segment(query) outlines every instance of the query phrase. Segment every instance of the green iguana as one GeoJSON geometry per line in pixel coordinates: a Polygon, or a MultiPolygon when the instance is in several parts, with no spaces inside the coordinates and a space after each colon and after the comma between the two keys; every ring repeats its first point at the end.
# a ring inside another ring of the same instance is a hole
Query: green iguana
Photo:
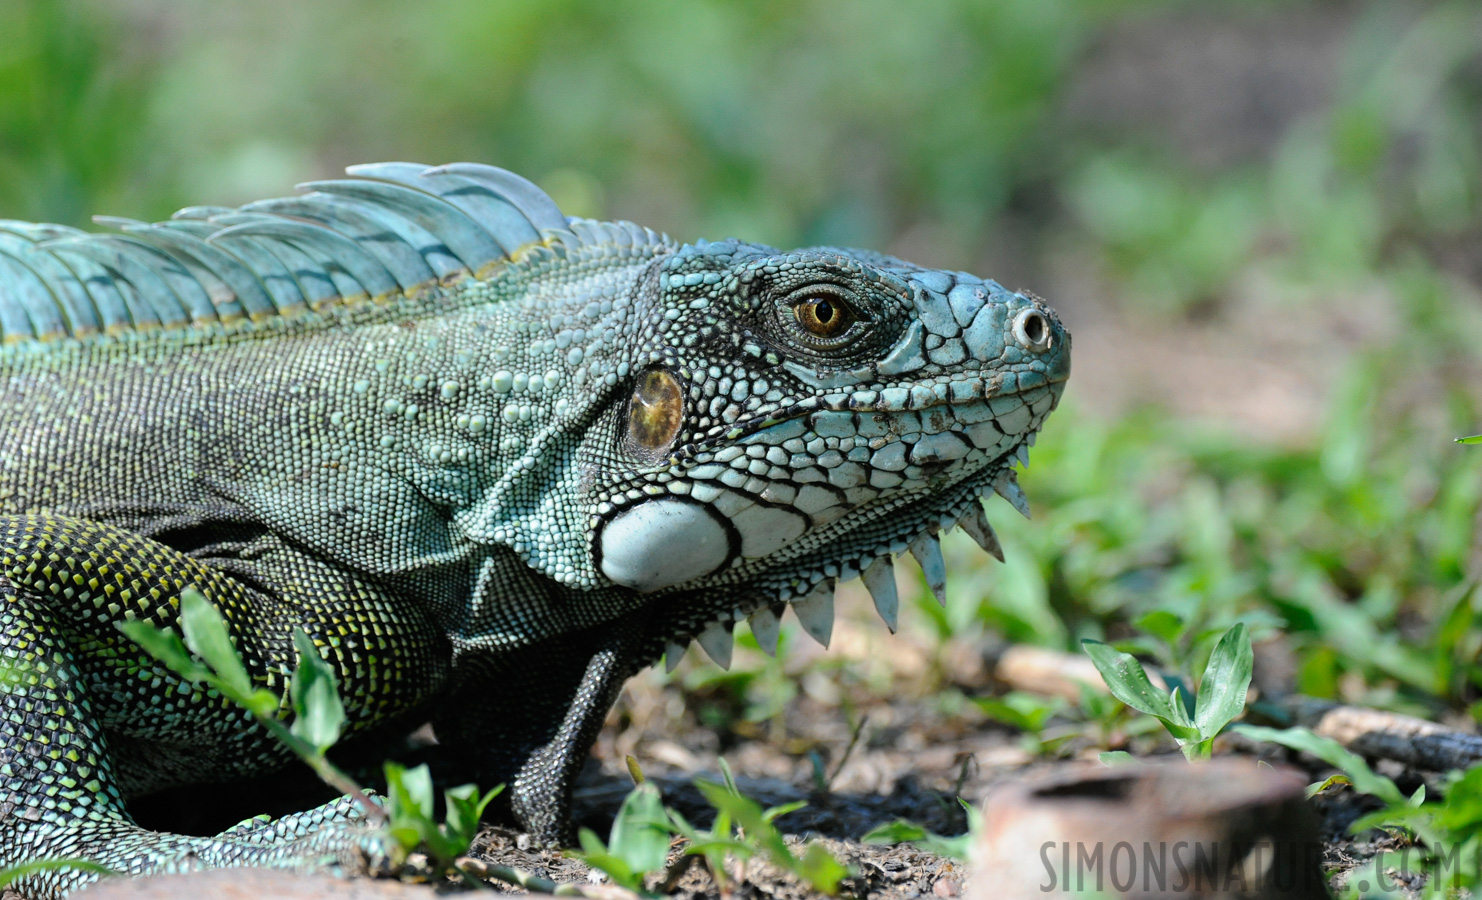
{"type": "MultiPolygon", "coordinates": [[[[835,581],[861,576],[892,631],[898,614],[891,555],[910,550],[940,600],[946,576],[936,534],[956,523],[1001,557],[978,498],[996,491],[1027,515],[1012,469],[1059,398],[1069,371],[1070,337],[1043,301],[964,273],[928,270],[879,253],[825,247],[788,251],[731,240],[683,245],[635,224],[568,219],[533,183],[490,166],[390,163],[351,168],[348,179],[305,184],[306,194],[233,208],[192,207],[159,224],[101,218],[116,234],[0,220],[0,662],[0,866],[47,858],[85,858],[129,874],[245,864],[303,868],[358,860],[364,831],[346,802],[201,838],[143,830],[130,819],[126,799],[170,785],[220,781],[278,768],[290,758],[243,710],[176,676],[125,639],[115,626],[137,618],[176,628],[180,591],[194,584],[224,615],[255,682],[281,693],[297,661],[292,632],[305,629],[337,676],[354,738],[405,732],[430,719],[443,746],[491,783],[508,782],[506,812],[541,842],[567,836],[571,783],[624,679],[663,656],[673,667],[691,639],[726,666],[734,624],[747,617],[760,644],[775,647],[781,613],[790,606],[809,635],[829,642],[835,581]]],[[[58,897],[95,876],[66,871],[32,875],[17,885],[32,896],[58,897]]]]}

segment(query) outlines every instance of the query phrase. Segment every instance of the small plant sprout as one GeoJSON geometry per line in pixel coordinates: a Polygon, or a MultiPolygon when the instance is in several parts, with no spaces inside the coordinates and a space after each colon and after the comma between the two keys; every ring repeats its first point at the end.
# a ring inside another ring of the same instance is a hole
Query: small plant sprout
{"type": "Polygon", "coordinates": [[[409,769],[389,760],[384,765],[387,787],[386,813],[388,818],[386,832],[394,843],[393,862],[399,863],[421,846],[440,870],[452,867],[457,859],[466,853],[477,833],[480,818],[485,808],[503,789],[502,784],[481,796],[474,785],[463,785],[445,790],[446,822],[439,824],[434,817],[434,795],[432,779],[427,765],[420,765],[409,769]]]}
{"type": "Polygon", "coordinates": [[[1063,710],[1067,704],[1063,698],[1049,697],[1022,691],[1011,691],[1001,697],[975,697],[971,701],[990,719],[1012,727],[1023,733],[1023,743],[1026,750],[1034,755],[1048,752],[1058,740],[1047,737],[1046,728],[1053,716],[1063,710]]]}
{"type": "Polygon", "coordinates": [[[729,768],[722,762],[723,785],[697,779],[695,785],[717,811],[716,824],[709,837],[727,845],[741,862],[759,854],[819,892],[831,896],[837,895],[840,881],[851,873],[819,843],[810,840],[800,857],[791,852],[775,822],[777,818],[807,805],[799,801],[765,809],[738,790],[729,768]],[[722,820],[735,828],[734,842],[720,832],[722,820]]]}
{"type": "MultiPolygon", "coordinates": [[[[723,896],[730,893],[734,879],[725,864],[732,859],[739,869],[735,880],[744,880],[746,862],[760,855],[821,894],[836,895],[840,881],[850,873],[817,842],[807,844],[801,856],[793,854],[774,820],[805,805],[799,801],[765,809],[739,792],[728,766],[721,760],[723,785],[698,779],[694,783],[717,812],[709,830],[696,827],[677,811],[663,807],[659,791],[652,782],[640,781],[624,800],[606,843],[587,828],[579,833],[582,849],[570,854],[607,874],[614,884],[645,897],[658,896],[645,887],[649,877],[665,867],[672,836],[678,835],[687,841],[683,857],[703,861],[723,896]]],[[[687,866],[678,863],[665,881],[670,887],[687,866]]]]}
{"type": "Polygon", "coordinates": [[[606,843],[591,829],[584,828],[579,831],[580,851],[572,851],[571,855],[606,874],[613,884],[645,897],[658,896],[645,888],[645,881],[649,876],[662,870],[666,864],[672,836],[676,829],[663,805],[660,792],[652,782],[645,780],[637,784],[624,800],[614,820],[606,843]]]}
{"type": "Polygon", "coordinates": [[[280,721],[281,699],[270,690],[255,686],[230,638],[230,631],[220,612],[195,587],[186,587],[180,596],[180,626],[185,638],[141,620],[119,623],[119,631],[187,681],[204,685],[251,713],[257,722],[312,769],[326,783],[356,800],[363,814],[373,823],[385,822],[385,813],[353,779],[328,761],[325,754],[342,732],[345,718],[332,673],[307,635],[297,630],[292,634],[299,658],[290,683],[290,699],[296,716],[291,726],[280,721]]]}
{"type": "Polygon", "coordinates": [[[1243,711],[1253,669],[1253,651],[1246,627],[1242,622],[1228,630],[1220,639],[1210,657],[1196,695],[1175,680],[1171,691],[1166,695],[1152,684],[1142,664],[1134,657],[1099,641],[1083,640],[1083,645],[1113,695],[1132,708],[1157,718],[1177,742],[1188,759],[1207,759],[1211,755],[1213,740],[1225,726],[1243,711]]]}
{"type": "MultiPolygon", "coordinates": [[[[1373,772],[1364,759],[1346,748],[1336,740],[1318,735],[1305,728],[1276,729],[1268,727],[1239,724],[1233,727],[1233,731],[1253,740],[1273,743],[1314,756],[1343,773],[1342,782],[1349,784],[1358,792],[1376,797],[1392,807],[1417,807],[1424,798],[1424,785],[1420,787],[1415,795],[1407,798],[1390,778],[1373,772]]],[[[1311,786],[1308,791],[1309,797],[1336,782],[1336,776],[1311,786]]]]}
{"type": "Polygon", "coordinates": [[[1389,830],[1402,829],[1414,835],[1423,849],[1421,854],[1406,853],[1407,842],[1400,842],[1401,852],[1380,849],[1368,864],[1350,873],[1347,883],[1394,884],[1396,872],[1425,873],[1428,878],[1422,897],[1476,896],[1482,881],[1482,781],[1482,764],[1463,770],[1450,770],[1442,780],[1443,800],[1428,799],[1424,783],[1407,797],[1392,779],[1373,771],[1364,759],[1335,740],[1300,727],[1281,729],[1241,724],[1231,729],[1253,740],[1271,742],[1315,757],[1342,772],[1308,787],[1309,797],[1336,784],[1345,784],[1358,793],[1377,798],[1384,806],[1353,821],[1347,830],[1356,835],[1375,828],[1389,830]],[[1384,881],[1375,880],[1375,873],[1386,873],[1384,881]]]}
{"type": "Polygon", "coordinates": [[[393,865],[400,865],[413,850],[422,846],[437,865],[446,868],[467,851],[477,831],[480,815],[503,786],[481,795],[472,784],[446,790],[447,820],[439,825],[434,819],[432,780],[425,765],[409,770],[389,761],[385,768],[389,795],[382,806],[353,779],[328,760],[326,754],[342,734],[346,719],[333,673],[308,634],[296,629],[292,636],[299,657],[288,688],[293,720],[287,726],[280,718],[282,699],[268,689],[255,686],[231,639],[230,631],[220,612],[194,587],[187,587],[180,596],[180,625],[183,636],[140,620],[119,623],[118,629],[152,656],[189,682],[203,685],[250,712],[256,721],[307,765],[327,784],[355,799],[366,820],[381,827],[382,842],[393,865]]]}
{"type": "Polygon", "coordinates": [[[873,828],[861,838],[862,843],[894,845],[908,843],[928,852],[961,860],[968,860],[969,849],[982,828],[982,812],[969,803],[959,797],[958,802],[965,811],[968,828],[965,833],[955,836],[944,836],[930,831],[918,823],[905,819],[899,819],[873,828]]]}

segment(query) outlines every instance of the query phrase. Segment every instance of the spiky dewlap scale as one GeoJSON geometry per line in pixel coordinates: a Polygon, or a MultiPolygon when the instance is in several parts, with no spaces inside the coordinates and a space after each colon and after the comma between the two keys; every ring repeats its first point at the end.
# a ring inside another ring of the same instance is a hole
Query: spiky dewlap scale
{"type": "MultiPolygon", "coordinates": [[[[1069,337],[1042,301],[964,273],[929,270],[870,252],[825,247],[786,252],[733,240],[685,245],[637,225],[567,219],[531,182],[486,165],[353,167],[348,179],[311,183],[304,194],[231,208],[193,207],[160,224],[103,218],[112,234],[0,221],[0,563],[0,648],[9,676],[0,695],[0,866],[47,856],[82,856],[131,873],[201,865],[348,866],[364,840],[341,806],[200,838],[144,832],[127,818],[127,797],[156,788],[271,770],[285,757],[241,711],[165,672],[118,636],[116,623],[140,618],[175,626],[181,587],[194,583],[224,612],[255,680],[282,691],[296,662],[292,631],[304,630],[337,673],[354,736],[433,722],[447,754],[487,783],[508,782],[506,813],[545,842],[567,836],[570,784],[624,678],[665,654],[671,666],[692,638],[724,665],[734,623],[747,616],[763,646],[774,646],[788,605],[811,636],[829,642],[836,582],[861,576],[892,630],[899,614],[891,556],[910,551],[940,599],[947,577],[936,534],[960,524],[990,553],[1002,556],[978,498],[996,492],[1028,514],[1012,472],[1058,399],[1069,370],[1069,337]]],[[[66,871],[32,875],[25,889],[57,897],[92,876],[66,871]]]]}

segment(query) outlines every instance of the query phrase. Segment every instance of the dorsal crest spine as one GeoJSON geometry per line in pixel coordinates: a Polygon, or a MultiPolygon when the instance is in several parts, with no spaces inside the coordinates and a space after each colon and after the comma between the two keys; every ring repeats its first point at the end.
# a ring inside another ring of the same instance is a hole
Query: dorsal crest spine
{"type": "Polygon", "coordinates": [[[538,186],[509,171],[472,162],[430,167],[414,163],[394,162],[350,167],[349,178],[300,184],[301,195],[254,202],[238,209],[200,206],[182,209],[168,222],[150,223],[107,216],[94,220],[121,233],[93,234],[66,227],[0,220],[0,338],[7,342],[270,319],[335,304],[384,303],[480,277],[542,246],[561,253],[583,247],[668,244],[668,237],[637,225],[568,219],[538,186]]]}

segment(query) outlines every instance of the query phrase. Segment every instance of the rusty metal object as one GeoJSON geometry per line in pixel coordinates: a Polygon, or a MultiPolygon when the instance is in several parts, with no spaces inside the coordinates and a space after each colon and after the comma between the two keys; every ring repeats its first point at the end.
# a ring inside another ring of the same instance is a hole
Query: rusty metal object
{"type": "Polygon", "coordinates": [[[1000,786],[986,799],[984,829],[974,849],[973,872],[965,893],[967,900],[1071,896],[1081,889],[1119,898],[1327,898],[1326,883],[1319,864],[1323,847],[1318,835],[1316,817],[1304,799],[1305,779],[1293,771],[1264,767],[1245,760],[1223,759],[1200,764],[1073,766],[1042,780],[1000,786]]]}

